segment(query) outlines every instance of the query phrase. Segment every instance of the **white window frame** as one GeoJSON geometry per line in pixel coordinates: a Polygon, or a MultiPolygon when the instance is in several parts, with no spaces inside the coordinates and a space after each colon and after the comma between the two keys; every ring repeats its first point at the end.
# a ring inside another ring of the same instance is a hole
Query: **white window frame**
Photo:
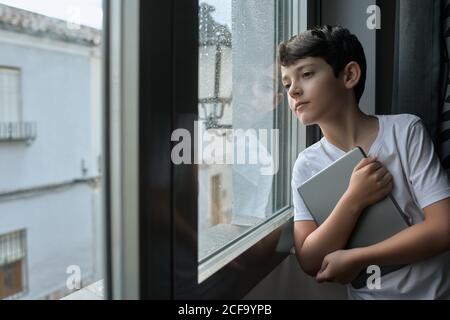
{"type": "MultiPolygon", "coordinates": [[[[21,87],[22,77],[22,70],[19,68],[11,66],[8,66],[0,65],[0,75],[4,72],[15,73],[17,73],[17,79],[18,81],[16,93],[17,97],[16,96],[17,105],[12,108],[16,108],[15,112],[17,113],[17,119],[5,119],[2,111],[5,111],[0,108],[0,122],[4,123],[5,122],[10,122],[19,123],[23,121],[22,98],[22,91],[21,87]]],[[[0,86],[0,90],[3,89],[0,86]]]]}
{"type": "Polygon", "coordinates": [[[109,82],[110,116],[107,120],[110,124],[110,153],[105,155],[110,157],[111,232],[113,235],[111,239],[111,283],[104,283],[110,296],[106,295],[107,299],[119,299],[134,300],[140,298],[139,253],[139,173],[138,156],[139,118],[138,114],[139,106],[139,32],[140,2],[136,0],[109,0],[109,7],[110,47],[109,58],[111,62],[108,66],[110,77],[109,82]]]}

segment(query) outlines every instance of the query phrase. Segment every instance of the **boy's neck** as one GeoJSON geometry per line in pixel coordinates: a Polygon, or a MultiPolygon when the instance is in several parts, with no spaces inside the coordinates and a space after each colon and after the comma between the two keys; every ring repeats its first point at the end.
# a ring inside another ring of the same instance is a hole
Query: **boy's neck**
{"type": "Polygon", "coordinates": [[[335,146],[346,152],[357,146],[361,146],[367,154],[378,134],[379,126],[378,121],[375,117],[364,114],[357,105],[346,109],[345,112],[335,115],[328,121],[322,121],[319,125],[326,139],[335,146]]]}

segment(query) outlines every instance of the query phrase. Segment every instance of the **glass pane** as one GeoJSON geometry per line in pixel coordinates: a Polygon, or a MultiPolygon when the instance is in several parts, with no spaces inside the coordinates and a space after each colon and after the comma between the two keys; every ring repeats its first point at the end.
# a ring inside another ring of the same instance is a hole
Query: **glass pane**
{"type": "Polygon", "coordinates": [[[103,278],[103,224],[102,187],[103,175],[101,166],[102,152],[102,0],[46,0],[34,1],[0,0],[0,155],[0,293],[0,297],[8,299],[58,299],[98,281],[103,278]]]}
{"type": "Polygon", "coordinates": [[[278,9],[273,0],[208,0],[199,2],[199,121],[197,125],[197,137],[199,196],[198,200],[199,232],[199,262],[203,261],[222,248],[248,231],[260,225],[289,205],[289,174],[290,118],[288,109],[281,108],[278,82],[275,62],[278,31],[278,9]],[[284,141],[280,149],[279,141],[284,141]]]}

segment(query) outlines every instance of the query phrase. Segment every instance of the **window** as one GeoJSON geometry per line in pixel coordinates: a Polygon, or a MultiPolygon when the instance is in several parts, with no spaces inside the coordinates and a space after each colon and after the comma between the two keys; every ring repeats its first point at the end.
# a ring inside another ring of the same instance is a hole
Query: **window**
{"type": "MultiPolygon", "coordinates": [[[[0,194],[0,234],[6,234],[12,230],[26,230],[27,245],[26,264],[22,258],[12,259],[0,249],[0,256],[7,260],[1,265],[0,296],[24,299],[58,299],[104,278],[103,215],[103,189],[104,174],[101,163],[103,158],[102,53],[102,0],[82,0],[60,1],[42,0],[35,3],[12,0],[0,0],[0,82],[0,194]],[[36,133],[35,128],[39,128],[39,137],[29,144],[9,143],[10,140],[32,140],[36,133]]],[[[22,247],[14,241],[7,240],[7,245],[15,248],[16,256],[23,257],[24,253],[18,249],[22,247]]]]}
{"type": "Polygon", "coordinates": [[[20,102],[20,80],[21,74],[19,69],[13,68],[0,67],[0,119],[2,119],[2,122],[21,122],[22,118],[20,102]]]}
{"type": "Polygon", "coordinates": [[[36,125],[32,122],[23,122],[21,95],[21,71],[19,68],[7,67],[0,67],[0,141],[23,140],[32,141],[36,136],[36,125]]]}
{"type": "Polygon", "coordinates": [[[201,0],[199,4],[199,86],[197,136],[198,178],[199,282],[203,281],[254,243],[265,236],[292,216],[290,188],[291,169],[296,151],[297,128],[286,104],[280,84],[276,64],[276,45],[291,32],[290,17],[294,1],[248,0],[201,0]]]}
{"type": "Polygon", "coordinates": [[[25,292],[26,286],[26,230],[22,230],[2,235],[0,235],[0,299],[17,297],[25,292]]]}

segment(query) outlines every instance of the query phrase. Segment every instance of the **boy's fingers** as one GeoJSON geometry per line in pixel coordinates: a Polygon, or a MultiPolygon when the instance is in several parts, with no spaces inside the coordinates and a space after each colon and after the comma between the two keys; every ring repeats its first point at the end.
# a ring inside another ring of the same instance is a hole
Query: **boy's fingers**
{"type": "Polygon", "coordinates": [[[376,170],[375,168],[374,172],[377,178],[377,181],[380,181],[389,171],[382,165],[380,165],[376,170]]]}
{"type": "Polygon", "coordinates": [[[381,178],[379,181],[382,186],[386,186],[392,179],[392,175],[386,170],[386,172],[381,178]]]}
{"type": "Polygon", "coordinates": [[[328,262],[325,257],[322,263],[321,267],[316,276],[316,281],[321,282],[323,282],[327,280],[328,276],[328,271],[327,266],[328,268],[328,262]]]}
{"type": "Polygon", "coordinates": [[[377,158],[372,156],[365,158],[360,161],[356,166],[354,170],[355,171],[356,171],[373,162],[377,161],[377,158]]]}
{"type": "Polygon", "coordinates": [[[316,281],[320,283],[327,281],[329,276],[328,275],[328,271],[327,273],[326,269],[323,271],[319,271],[319,272],[316,276],[316,281]]]}
{"type": "Polygon", "coordinates": [[[368,173],[372,174],[373,173],[377,173],[375,172],[384,166],[379,162],[377,161],[370,163],[365,166],[365,171],[366,169],[368,173]]]}
{"type": "Polygon", "coordinates": [[[326,268],[328,264],[328,262],[326,258],[324,258],[324,260],[322,262],[321,267],[318,273],[319,273],[323,272],[326,268]]]}

